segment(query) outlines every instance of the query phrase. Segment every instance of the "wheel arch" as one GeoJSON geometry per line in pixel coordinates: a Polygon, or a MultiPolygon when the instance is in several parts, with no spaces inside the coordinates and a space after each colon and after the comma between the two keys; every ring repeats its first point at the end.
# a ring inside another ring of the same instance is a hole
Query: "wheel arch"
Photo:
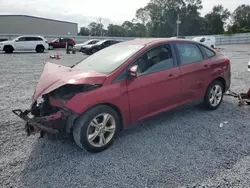
{"type": "Polygon", "coordinates": [[[45,48],[43,44],[38,44],[37,43],[36,48],[39,46],[43,46],[41,47],[45,48]]]}
{"type": "Polygon", "coordinates": [[[222,83],[223,85],[223,92],[225,92],[226,88],[226,82],[224,78],[222,77],[217,77],[217,78],[213,80],[210,84],[215,81],[218,81],[222,83]]]}
{"type": "Polygon", "coordinates": [[[5,45],[4,45],[3,49],[4,51],[6,47],[10,47],[14,50],[15,50],[12,44],[7,44],[5,45]]]}
{"type": "MultiPolygon", "coordinates": [[[[111,103],[104,103],[106,102],[102,103],[95,104],[89,107],[84,111],[80,114],[81,115],[77,117],[79,117],[87,111],[98,106],[106,106],[110,107],[117,112],[121,125],[120,127],[120,131],[123,130],[124,126],[124,118],[122,114],[120,108],[115,105],[111,103]]],[[[72,125],[73,127],[73,122],[71,125],[67,125],[71,127],[72,125]]]]}

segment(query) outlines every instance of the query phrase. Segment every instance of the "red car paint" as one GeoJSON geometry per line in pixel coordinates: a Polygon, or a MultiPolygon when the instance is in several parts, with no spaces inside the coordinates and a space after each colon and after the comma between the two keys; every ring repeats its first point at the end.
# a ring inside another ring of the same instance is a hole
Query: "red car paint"
{"type": "Polygon", "coordinates": [[[50,42],[49,43],[50,46],[53,46],[53,48],[65,48],[66,46],[66,42],[73,47],[75,45],[75,41],[73,39],[61,38],[56,39],[58,40],[54,40],[50,42]]]}
{"type": "Polygon", "coordinates": [[[86,71],[78,70],[80,71],[73,70],[69,67],[64,66],[51,63],[47,62],[49,63],[46,63],[42,74],[38,82],[36,89],[32,98],[32,103],[36,101],[37,99],[43,95],[48,93],[63,85],[68,84],[81,84],[85,83],[92,84],[102,84],[106,78],[106,75],[104,74],[91,71],[86,71]]]}
{"type": "Polygon", "coordinates": [[[113,72],[108,75],[91,71],[74,70],[70,68],[50,63],[46,64],[33,97],[33,103],[40,97],[45,94],[49,93],[59,87],[68,83],[75,84],[102,84],[102,87],[90,91],[78,93],[69,100],[63,102],[50,98],[51,104],[57,106],[63,106],[78,114],[82,114],[91,107],[100,104],[109,104],[119,111],[122,117],[123,125],[126,126],[143,119],[184,104],[190,102],[203,98],[207,88],[212,81],[219,78],[225,82],[225,90],[229,90],[231,77],[230,66],[230,61],[223,55],[216,52],[216,56],[200,61],[185,65],[177,66],[168,70],[164,70],[130,79],[124,79],[117,82],[113,82],[118,75],[132,63],[136,58],[144,53],[149,49],[163,43],[173,43],[178,41],[187,42],[194,44],[199,44],[195,42],[179,39],[146,39],[144,40],[133,40],[115,44],[118,45],[139,45],[143,44],[145,46],[113,72]]]}

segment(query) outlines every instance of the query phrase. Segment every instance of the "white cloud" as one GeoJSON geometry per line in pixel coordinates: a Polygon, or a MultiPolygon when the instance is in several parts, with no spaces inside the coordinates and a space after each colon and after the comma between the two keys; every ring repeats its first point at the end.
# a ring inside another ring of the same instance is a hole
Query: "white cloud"
{"type": "MultiPolygon", "coordinates": [[[[119,24],[126,20],[132,20],[135,15],[136,10],[141,7],[145,6],[150,0],[85,0],[23,0],[24,1],[17,0],[0,0],[0,14],[23,14],[42,17],[63,20],[68,21],[77,22],[79,26],[86,26],[92,21],[97,21],[101,17],[103,18],[102,21],[106,26],[110,23],[115,23],[119,24]]],[[[240,4],[249,4],[249,0],[208,0],[203,0],[203,5],[202,16],[210,11],[215,4],[221,4],[225,7],[232,11],[240,4]]]]}

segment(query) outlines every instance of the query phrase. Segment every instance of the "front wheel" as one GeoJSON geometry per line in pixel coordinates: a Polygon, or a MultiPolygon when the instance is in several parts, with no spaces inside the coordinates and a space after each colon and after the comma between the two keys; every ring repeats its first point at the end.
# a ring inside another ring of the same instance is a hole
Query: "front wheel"
{"type": "Polygon", "coordinates": [[[114,138],[117,134],[119,130],[120,126],[120,120],[118,115],[116,111],[112,108],[108,106],[102,105],[100,105],[92,108],[86,112],[76,121],[76,123],[73,128],[73,137],[77,145],[82,148],[88,151],[93,153],[102,151],[106,149],[110,146],[112,145],[114,138]]]}
{"type": "Polygon", "coordinates": [[[204,99],[204,103],[206,108],[212,110],[213,110],[217,109],[220,105],[223,99],[224,89],[224,88],[223,84],[219,81],[215,80],[212,84],[211,83],[207,90],[204,99]]]}
{"type": "Polygon", "coordinates": [[[97,52],[98,50],[94,48],[95,49],[92,49],[91,53],[93,54],[97,52]]]}

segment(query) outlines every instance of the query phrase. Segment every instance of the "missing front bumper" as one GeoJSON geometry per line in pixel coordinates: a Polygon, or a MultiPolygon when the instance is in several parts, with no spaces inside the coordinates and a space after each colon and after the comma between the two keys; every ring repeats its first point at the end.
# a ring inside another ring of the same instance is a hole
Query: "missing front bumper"
{"type": "Polygon", "coordinates": [[[31,111],[29,110],[22,111],[21,109],[16,109],[11,111],[20,118],[26,121],[25,128],[25,130],[27,134],[27,136],[30,136],[31,134],[35,134],[42,131],[54,134],[58,134],[60,131],[60,127],[58,127],[58,125],[62,126],[62,123],[66,121],[64,120],[63,116],[63,112],[61,111],[59,111],[54,114],[48,116],[38,117],[30,117],[29,115],[31,111]]]}

